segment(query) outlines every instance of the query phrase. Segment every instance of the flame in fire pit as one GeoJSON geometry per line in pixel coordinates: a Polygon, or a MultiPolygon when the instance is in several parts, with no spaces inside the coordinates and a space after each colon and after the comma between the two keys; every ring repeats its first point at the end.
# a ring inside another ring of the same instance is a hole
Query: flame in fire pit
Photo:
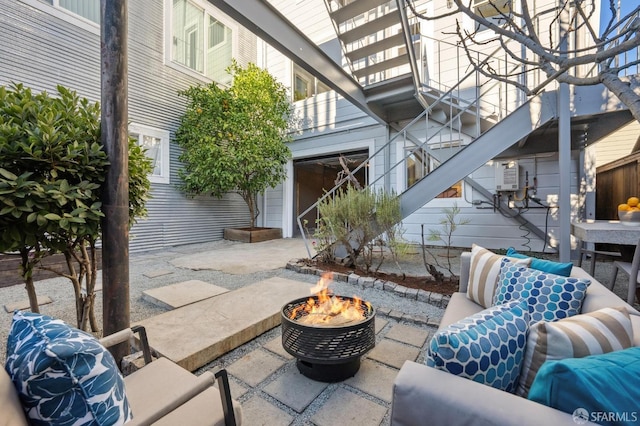
{"type": "Polygon", "coordinates": [[[309,298],[306,304],[297,307],[291,312],[290,319],[294,320],[307,325],[332,326],[340,325],[360,321],[365,319],[365,312],[370,312],[372,308],[369,302],[364,302],[356,296],[351,300],[338,297],[329,293],[328,287],[333,278],[333,274],[329,272],[322,275],[318,283],[310,290],[316,296],[309,298]],[[300,314],[300,318],[295,318],[300,314]]]}

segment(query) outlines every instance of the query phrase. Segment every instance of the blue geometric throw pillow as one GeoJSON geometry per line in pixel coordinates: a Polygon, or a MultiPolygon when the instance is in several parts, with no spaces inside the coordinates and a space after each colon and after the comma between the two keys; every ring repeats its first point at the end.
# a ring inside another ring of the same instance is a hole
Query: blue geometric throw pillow
{"type": "Polygon", "coordinates": [[[494,305],[502,304],[512,300],[526,299],[528,303],[531,320],[531,325],[542,320],[550,322],[580,314],[582,306],[590,280],[571,277],[565,277],[543,272],[518,265],[505,258],[502,262],[498,285],[494,299],[494,305]]]}
{"type": "Polygon", "coordinates": [[[91,335],[45,315],[15,311],[7,343],[7,358],[5,368],[18,392],[23,407],[32,424],[45,425],[120,425],[133,418],[125,393],[124,381],[111,354],[91,335]]]}
{"type": "Polygon", "coordinates": [[[524,354],[528,328],[530,318],[526,300],[519,300],[492,307],[449,326],[445,329],[437,332],[430,342],[426,358],[426,365],[481,383],[512,393],[516,390],[524,354]]]}

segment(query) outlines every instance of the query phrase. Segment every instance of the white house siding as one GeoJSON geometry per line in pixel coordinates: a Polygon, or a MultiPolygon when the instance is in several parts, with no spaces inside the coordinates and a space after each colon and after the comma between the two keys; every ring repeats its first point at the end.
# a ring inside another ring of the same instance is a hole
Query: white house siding
{"type": "MultiPolygon", "coordinates": [[[[51,9],[37,0],[14,1],[0,0],[0,84],[5,85],[12,81],[21,82],[37,91],[54,92],[57,83],[75,90],[82,96],[94,101],[100,101],[100,40],[98,27],[87,24],[80,28],[71,21],[50,14],[51,9]]],[[[181,71],[178,66],[167,66],[164,33],[165,20],[164,1],[130,1],[128,10],[129,120],[134,123],[169,131],[173,137],[185,107],[185,99],[177,95],[178,91],[207,82],[181,71]]],[[[148,204],[149,215],[133,227],[131,233],[130,250],[135,251],[180,244],[211,241],[222,238],[223,227],[248,225],[249,217],[246,206],[240,197],[231,194],[220,200],[207,196],[188,198],[178,190],[179,148],[171,143],[170,153],[171,161],[170,184],[152,184],[152,198],[148,204]]],[[[256,39],[250,32],[238,26],[238,51],[236,57],[241,64],[256,60],[256,39]]]]}
{"type": "Polygon", "coordinates": [[[640,123],[633,121],[616,132],[602,139],[594,144],[595,151],[596,167],[609,163],[630,154],[636,142],[640,136],[640,123]]]}
{"type": "MultiPolygon", "coordinates": [[[[519,250],[542,252],[556,246],[555,237],[558,233],[557,209],[551,207],[547,218],[547,209],[541,208],[533,202],[529,202],[529,209],[522,208],[523,217],[549,235],[545,249],[541,240],[514,220],[495,212],[489,203],[493,200],[487,200],[471,188],[466,186],[463,197],[455,202],[462,209],[458,219],[467,219],[469,223],[460,227],[453,235],[452,246],[469,247],[474,243],[493,249],[513,247],[519,250]],[[473,199],[486,202],[477,207],[472,204],[473,199]]],[[[525,171],[529,171],[529,185],[533,186],[533,176],[537,177],[536,195],[544,205],[553,207],[557,205],[559,175],[557,154],[549,156],[541,155],[537,157],[519,159],[520,177],[521,188],[525,186],[525,171]]],[[[417,243],[421,241],[421,225],[424,225],[425,239],[429,229],[441,230],[440,222],[444,217],[443,208],[451,206],[453,201],[448,202],[443,199],[436,199],[402,221],[406,239],[417,243]]],[[[495,165],[492,161],[472,173],[471,177],[491,192],[495,194],[495,165]]],[[[572,155],[571,188],[573,217],[576,213],[578,208],[578,169],[579,153],[575,151],[572,155]]],[[[523,190],[519,190],[517,196],[523,196],[523,190]]],[[[444,243],[431,243],[439,246],[444,243]]]]}

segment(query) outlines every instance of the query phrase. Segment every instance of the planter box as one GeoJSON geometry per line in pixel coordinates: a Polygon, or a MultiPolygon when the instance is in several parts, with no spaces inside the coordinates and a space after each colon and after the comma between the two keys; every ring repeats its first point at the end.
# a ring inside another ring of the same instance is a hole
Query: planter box
{"type": "Polygon", "coordinates": [[[264,241],[282,238],[282,228],[226,228],[224,231],[224,239],[233,241],[237,241],[251,243],[264,241]]]}

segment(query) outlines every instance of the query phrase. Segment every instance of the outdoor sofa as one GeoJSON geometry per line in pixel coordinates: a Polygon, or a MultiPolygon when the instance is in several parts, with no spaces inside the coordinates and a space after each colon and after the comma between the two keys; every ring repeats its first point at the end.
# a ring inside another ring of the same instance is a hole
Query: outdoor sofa
{"type": "MultiPolygon", "coordinates": [[[[562,425],[591,424],[592,417],[576,418],[572,415],[508,392],[455,375],[443,370],[414,362],[406,361],[395,380],[393,394],[391,424],[395,426],[424,425],[471,425],[475,426],[490,425],[562,425]]],[[[631,323],[628,328],[633,330],[633,337],[630,341],[630,346],[640,346],[640,313],[589,275],[583,269],[574,266],[571,270],[571,276],[590,280],[581,309],[582,314],[610,307],[621,307],[630,314],[631,323]]],[[[466,252],[461,255],[460,291],[453,294],[441,321],[439,331],[446,330],[448,326],[485,309],[467,297],[467,287],[469,283],[471,253],[466,252]]],[[[625,420],[640,420],[640,411],[619,414],[626,416],[625,420]]],[[[638,381],[632,376],[626,380],[638,381]]]]}
{"type": "MultiPolygon", "coordinates": [[[[0,426],[27,426],[31,423],[25,414],[25,406],[43,416],[50,415],[49,419],[38,423],[72,424],[82,418],[81,424],[122,424],[124,414],[127,425],[222,425],[229,426],[241,424],[241,409],[239,404],[231,399],[228,380],[225,370],[207,371],[198,377],[166,358],[152,359],[143,327],[138,326],[118,332],[97,341],[91,337],[87,338],[74,329],[59,331],[67,325],[55,319],[53,326],[26,325],[21,336],[8,346],[40,346],[40,342],[26,342],[38,334],[38,338],[64,340],[57,343],[54,350],[51,345],[42,346],[35,356],[20,356],[14,364],[9,352],[7,370],[0,368],[0,426]],[[134,331],[139,334],[145,362],[143,367],[123,378],[114,365],[104,361],[107,357],[100,352],[105,348],[122,343],[134,343],[134,331]],[[69,373],[71,377],[64,386],[72,385],[61,392],[55,383],[46,392],[47,396],[35,398],[30,396],[45,386],[47,381],[65,381],[69,373]],[[56,392],[61,396],[50,400],[56,404],[41,402],[56,392]],[[64,351],[75,346],[83,348],[74,354],[64,351]],[[31,376],[24,382],[15,383],[17,377],[31,376]],[[97,376],[106,377],[103,383],[96,384],[97,376]],[[110,384],[121,388],[115,392],[110,389],[110,384]],[[86,374],[89,366],[97,375],[86,374]],[[16,387],[21,387],[23,392],[20,397],[16,387]],[[12,377],[7,373],[12,369],[12,377]],[[93,359],[101,360],[94,364],[93,359]]],[[[37,314],[18,313],[13,316],[15,325],[17,315],[33,323],[38,321],[37,314]]]]}

